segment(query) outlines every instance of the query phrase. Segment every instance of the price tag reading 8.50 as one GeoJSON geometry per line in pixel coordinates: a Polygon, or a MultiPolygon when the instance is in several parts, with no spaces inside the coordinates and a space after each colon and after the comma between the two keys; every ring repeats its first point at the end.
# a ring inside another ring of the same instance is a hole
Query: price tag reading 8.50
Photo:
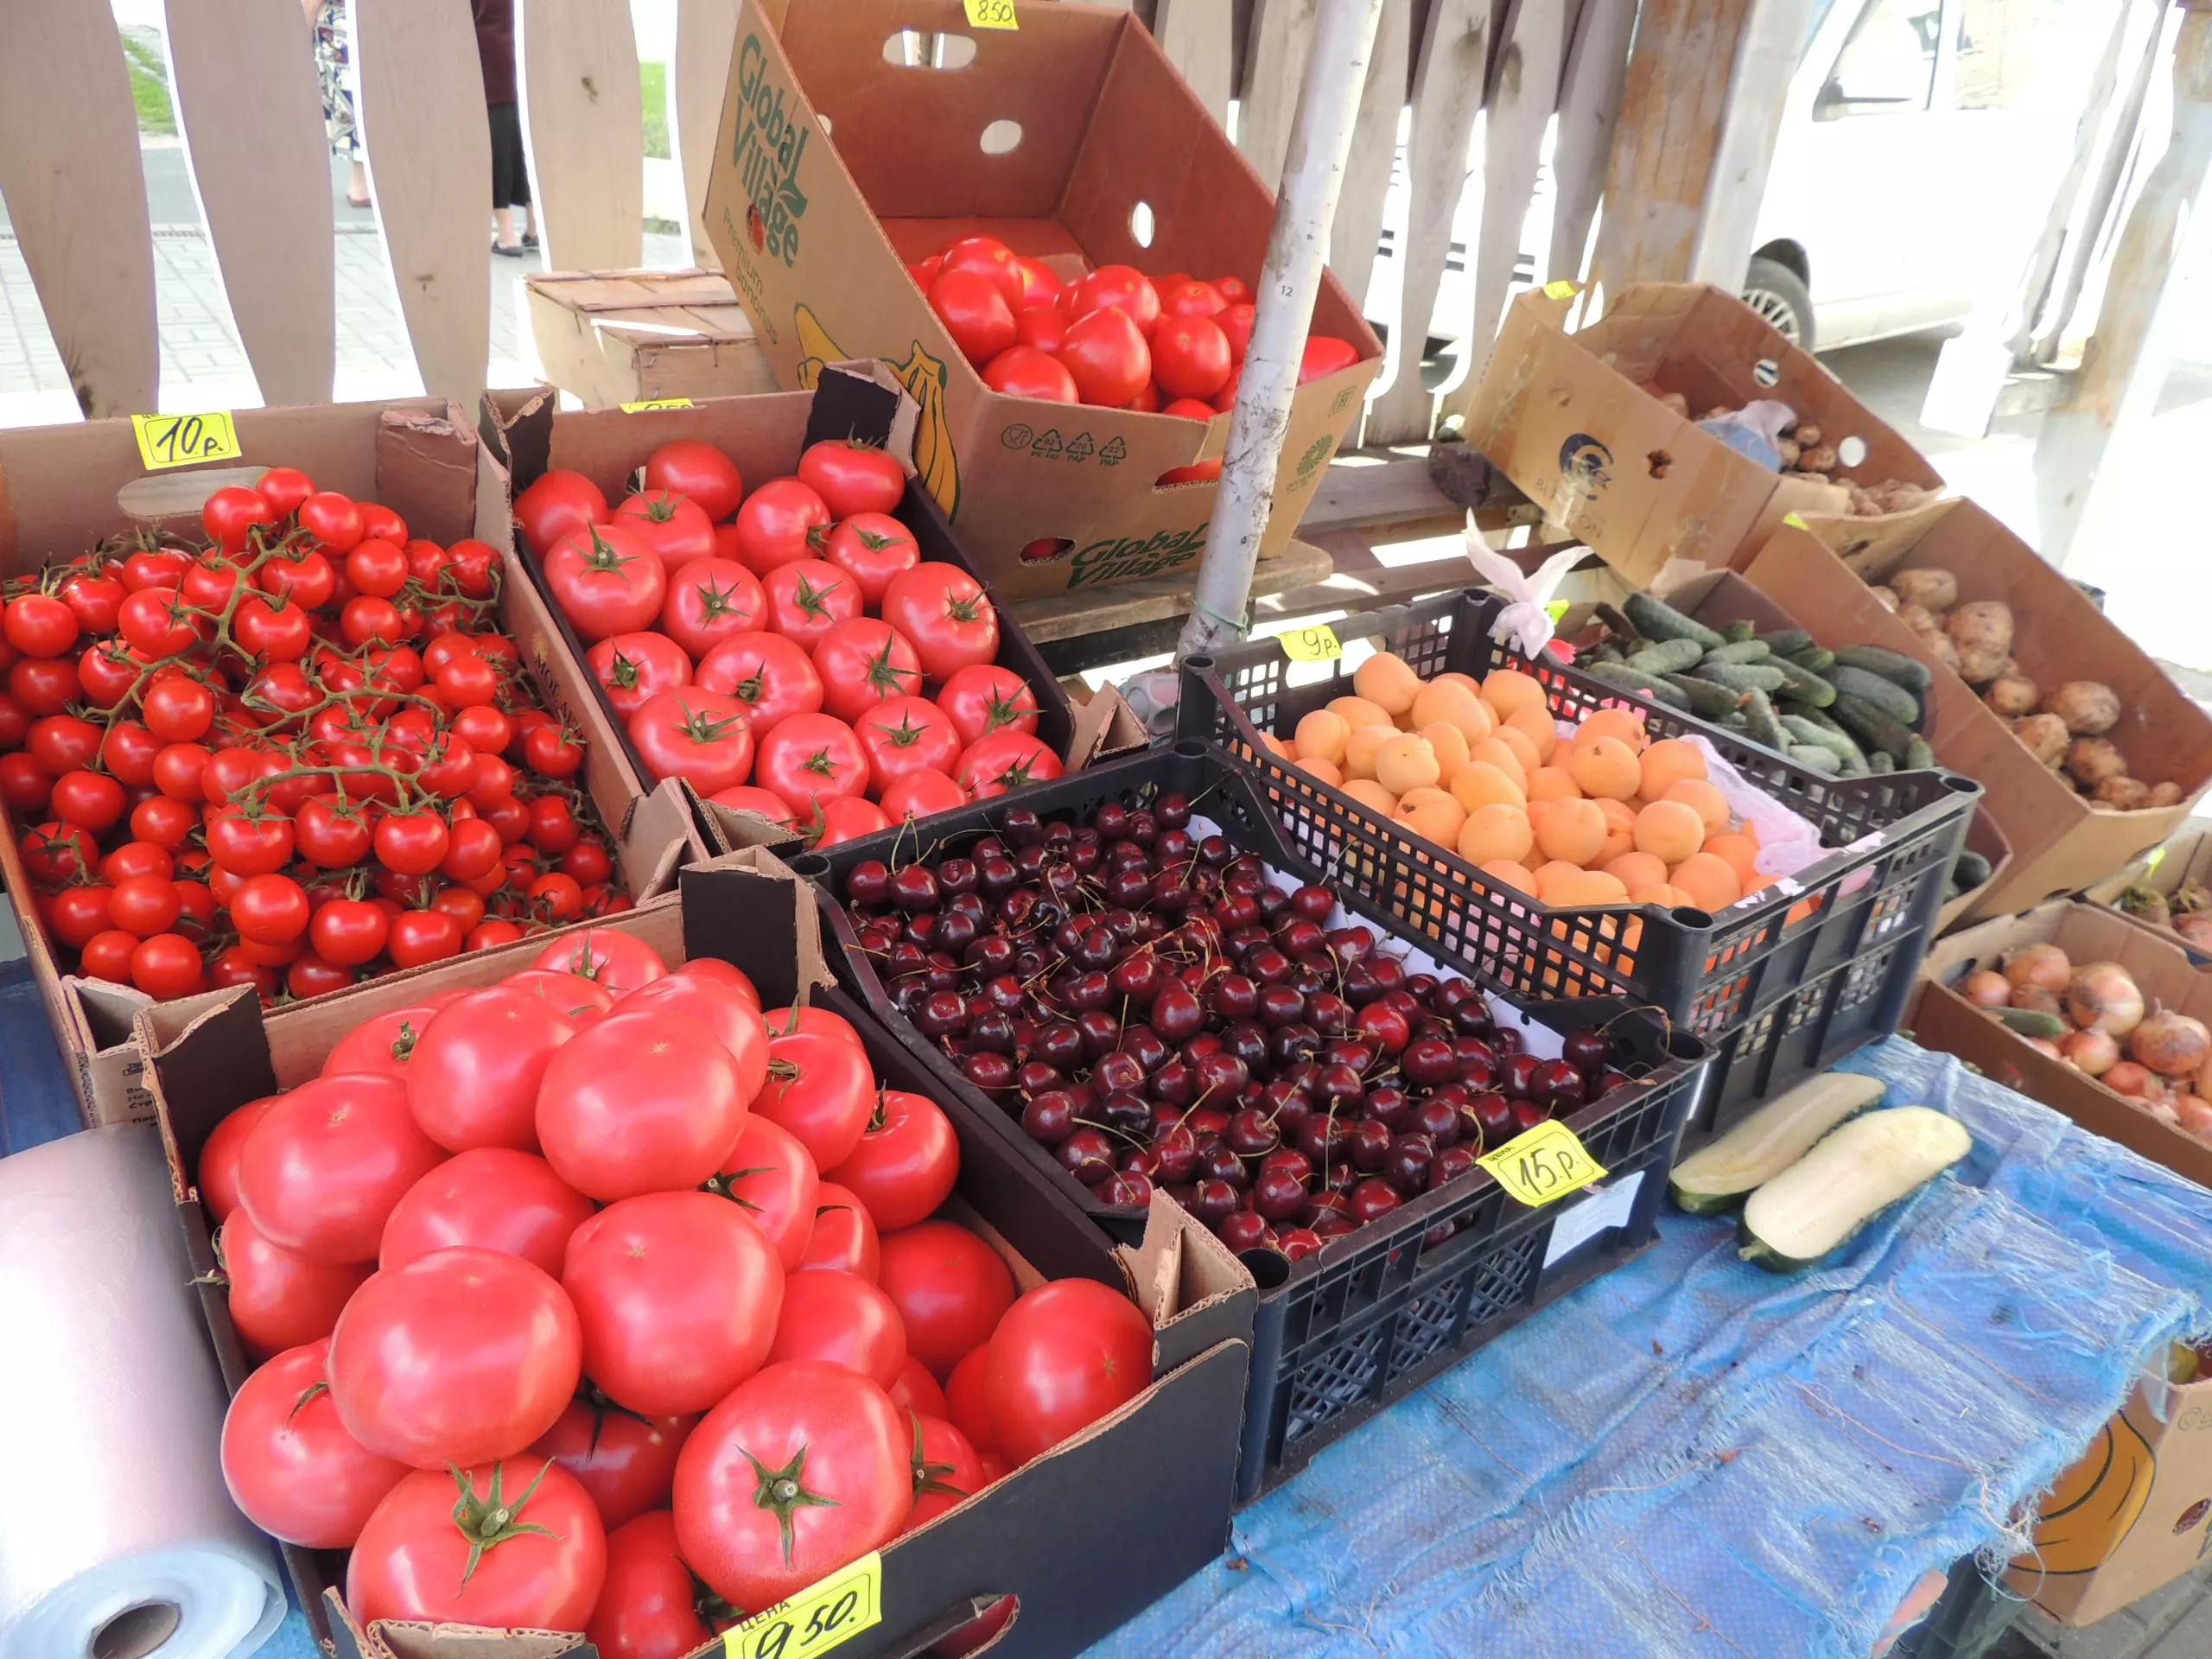
{"type": "Polygon", "coordinates": [[[871,1552],[797,1595],[724,1632],[725,1659],[814,1659],[880,1622],[880,1553],[871,1552]]]}
{"type": "Polygon", "coordinates": [[[1533,1209],[1554,1201],[1604,1177],[1608,1172],[1586,1152],[1573,1132],[1563,1123],[1553,1119],[1541,1123],[1476,1160],[1515,1198],[1533,1209]]]}
{"type": "Polygon", "coordinates": [[[188,415],[134,415],[131,418],[135,435],[145,467],[151,471],[216,461],[238,459],[242,453],[231,414],[226,410],[188,415]]]}
{"type": "Polygon", "coordinates": [[[1294,661],[1317,662],[1338,659],[1343,655],[1341,645],[1332,628],[1325,623],[1286,632],[1278,637],[1284,653],[1294,661]]]}
{"type": "Polygon", "coordinates": [[[976,28],[1014,30],[1018,29],[1014,0],[963,0],[964,13],[969,25],[976,28]]]}

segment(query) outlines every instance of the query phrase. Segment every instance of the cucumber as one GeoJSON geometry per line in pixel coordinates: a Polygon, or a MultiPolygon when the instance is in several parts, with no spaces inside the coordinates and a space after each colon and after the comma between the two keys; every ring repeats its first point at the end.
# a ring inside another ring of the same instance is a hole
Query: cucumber
{"type": "Polygon", "coordinates": [[[1629,665],[1645,674],[1655,676],[1685,671],[1696,666],[1704,654],[1704,648],[1693,640],[1677,639],[1651,643],[1628,658],[1629,665]]]}
{"type": "Polygon", "coordinates": [[[1644,635],[1653,640],[1693,639],[1707,650],[1717,649],[1727,643],[1721,634],[1676,611],[1649,594],[1639,592],[1629,594],[1624,603],[1628,619],[1644,635]]]}
{"type": "Polygon", "coordinates": [[[1671,673],[1662,677],[1687,699],[1689,711],[1701,718],[1710,720],[1721,719],[1736,711],[1740,701],[1740,694],[1706,680],[1698,679],[1685,674],[1671,673]]]}
{"type": "Polygon", "coordinates": [[[1909,744],[1902,763],[1904,769],[1913,770],[1930,769],[1936,766],[1936,760],[1931,747],[1923,737],[1915,735],[1909,744]]]}
{"type": "Polygon", "coordinates": [[[1992,873],[1991,861],[1984,855],[1971,849],[1962,849],[1955,861],[1951,877],[1962,889],[1968,890],[1977,887],[1988,880],[1992,873]]]}
{"type": "Polygon", "coordinates": [[[1794,744],[1815,745],[1828,750],[1839,765],[1855,758],[1864,760],[1847,737],[1828,731],[1797,713],[1785,713],[1779,716],[1781,725],[1794,744]]]}
{"type": "Polygon", "coordinates": [[[1894,758],[1888,751],[1877,749],[1869,759],[1868,765],[1872,774],[1878,775],[1888,775],[1898,770],[1894,758]]]}
{"type": "Polygon", "coordinates": [[[1608,639],[1602,641],[1589,650],[1580,661],[1586,669],[1599,663],[1622,664],[1624,659],[1619,648],[1608,639]]]}
{"type": "Polygon", "coordinates": [[[1739,619],[1726,623],[1721,631],[1725,639],[1732,645],[1755,641],[1756,626],[1747,620],[1739,619]]]}
{"type": "Polygon", "coordinates": [[[1694,677],[1705,679],[1738,692],[1746,692],[1755,690],[1770,693],[1779,690],[1786,681],[1780,670],[1765,664],[1739,664],[1713,662],[1709,659],[1691,671],[1694,677]]]}
{"type": "Polygon", "coordinates": [[[1840,776],[1841,764],[1834,753],[1822,746],[1807,743],[1789,743],[1783,751],[1788,758],[1798,764],[1825,776],[1840,776]]]}
{"type": "Polygon", "coordinates": [[[1849,645],[1834,652],[1836,663],[1875,674],[1910,692],[1918,693],[1927,691],[1933,677],[1928,666],[1917,659],[1878,645],[1849,645]]]}
{"type": "Polygon", "coordinates": [[[1745,693],[1742,704],[1747,732],[1755,742],[1778,752],[1785,750],[1788,739],[1765,693],[1754,690],[1745,693]]]}
{"type": "Polygon", "coordinates": [[[1919,698],[1879,674],[1840,664],[1827,677],[1840,695],[1852,696],[1873,705],[1899,724],[1910,729],[1917,729],[1922,719],[1919,698]]]}
{"type": "Polygon", "coordinates": [[[1807,650],[1790,654],[1790,660],[1798,666],[1813,674],[1824,675],[1834,667],[1836,659],[1834,651],[1816,645],[1807,650]]]}
{"type": "Polygon", "coordinates": [[[1809,1268],[1844,1244],[1881,1211],[1910,1195],[1968,1154],[1973,1138],[1959,1122],[1924,1106],[1902,1106],[1866,1113],[1835,1128],[1788,1168],[1752,1192],[1738,1222],[1742,1257],[1769,1271],[1784,1274],[1809,1268]]]}
{"type": "Polygon", "coordinates": [[[1814,646],[1814,640],[1809,632],[1801,628],[1790,627],[1758,634],[1757,639],[1769,646],[1775,656],[1795,656],[1814,646]]]}
{"type": "Polygon", "coordinates": [[[1843,693],[1839,688],[1839,695],[1832,709],[1834,716],[1870,753],[1878,749],[1887,753],[1893,763],[1904,760],[1914,736],[1910,729],[1872,704],[1861,698],[1843,693]]]}
{"type": "Polygon", "coordinates": [[[1715,1140],[1676,1164],[1669,1180],[1669,1192],[1677,1207],[1693,1214],[1711,1215],[1734,1210],[1755,1189],[1783,1173],[1837,1126],[1881,1100],[1885,1087],[1878,1078],[1834,1071],[1818,1074],[1763,1105],[1715,1140]]]}
{"type": "Polygon", "coordinates": [[[1747,665],[1766,662],[1770,654],[1770,647],[1755,639],[1732,643],[1706,654],[1704,660],[1708,663],[1744,664],[1747,665]]]}
{"type": "Polygon", "coordinates": [[[1988,1010],[2017,1035],[2056,1041],[2069,1028],[2057,1015],[2034,1009],[2002,1007],[1988,1010]]]}
{"type": "Polygon", "coordinates": [[[1785,682],[1780,695],[1813,708],[1823,708],[1832,705],[1837,694],[1835,687],[1827,680],[1786,658],[1772,658],[1768,664],[1784,675],[1785,682]]]}
{"type": "Polygon", "coordinates": [[[1620,690],[1647,697],[1686,712],[1690,709],[1687,697],[1673,685],[1640,672],[1624,664],[1601,663],[1591,666],[1588,671],[1591,676],[1620,690]]]}

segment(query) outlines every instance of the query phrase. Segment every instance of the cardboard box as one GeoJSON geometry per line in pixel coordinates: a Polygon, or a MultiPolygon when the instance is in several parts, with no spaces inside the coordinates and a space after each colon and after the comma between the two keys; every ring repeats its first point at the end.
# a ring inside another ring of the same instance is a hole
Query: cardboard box
{"type": "Polygon", "coordinates": [[[1994,967],[2004,954],[2035,942],[2054,943],[2076,963],[2117,961],[2134,977],[2145,996],[2171,1010],[2212,1024],[2212,976],[2196,971],[2178,944],[2100,906],[2056,900],[2018,916],[1988,920],[1936,941],[1923,964],[1923,981],[1904,1024],[1916,1043],[1969,1060],[1992,1080],[2058,1110],[2082,1127],[2205,1185],[2212,1187],[2212,1143],[2192,1136],[2062,1060],[2046,1055],[1950,988],[1976,966],[1994,967]]]}
{"type": "Polygon", "coordinates": [[[2178,942],[2190,959],[2202,969],[2212,969],[2212,950],[2193,945],[2170,928],[2140,918],[2120,907],[2120,896],[2132,887],[2143,887],[2170,900],[2185,886],[2212,886],[2212,829],[2197,829],[2181,835],[2134,860],[2112,877],[2083,891],[2083,900],[2108,908],[2160,938],[2178,942]]]}
{"type": "Polygon", "coordinates": [[[1513,300],[1463,429],[1464,439],[1629,582],[1649,588],[1671,560],[1739,569],[1788,512],[1843,514],[1849,502],[1844,489],[1770,471],[1677,416],[1642,388],[1649,380],[1685,396],[1693,413],[1776,398],[1821,427],[1827,445],[1854,436],[1866,446],[1864,461],[1834,474],[1869,486],[1892,479],[1936,491],[1943,481],[1920,454],[1871,412],[1814,358],[1793,346],[1735,296],[1705,285],[1636,284],[1607,299],[1604,316],[1569,335],[1562,327],[1573,296],[1532,289],[1513,300]]]}
{"type": "Polygon", "coordinates": [[[718,272],[694,269],[678,271],[637,270],[543,273],[524,281],[530,318],[546,379],[594,409],[677,397],[696,400],[778,391],[773,372],[726,278],[718,272]]]}
{"type": "MultiPolygon", "coordinates": [[[[1058,4],[1023,10],[1017,30],[969,29],[958,0],[746,0],[704,213],[709,236],[783,385],[806,386],[824,362],[875,356],[892,366],[923,406],[916,455],[924,481],[1001,593],[1018,599],[1154,575],[1196,563],[1217,488],[1212,482],[1155,483],[1168,470],[1223,454],[1229,424],[1006,397],[988,390],[905,270],[960,235],[988,232],[1067,276],[1109,264],[1258,282],[1274,212],[1271,195],[1135,18],[1122,10],[1058,4]],[[938,42],[921,64],[908,67],[902,35],[938,42]]],[[[1352,298],[1325,276],[1312,327],[1357,346],[1359,363],[1300,387],[1288,417],[1262,557],[1286,546],[1380,362],[1381,347],[1352,298]]]]}
{"type": "MultiPolygon", "coordinates": [[[[393,507],[416,534],[443,543],[474,536],[503,548],[508,543],[505,484],[459,405],[440,398],[236,412],[234,423],[243,454],[238,462],[147,474],[128,419],[0,431],[0,574],[16,575],[83,551],[105,537],[161,528],[200,541],[200,507],[214,488],[251,481],[270,465],[298,466],[323,486],[393,507]]],[[[679,791],[644,787],[577,660],[563,646],[551,619],[518,563],[504,562],[499,624],[514,639],[544,706],[584,731],[588,750],[580,780],[611,833],[620,881],[635,898],[666,888],[679,861],[706,855],[679,791]]],[[[145,1120],[152,1109],[130,1021],[149,1000],[134,988],[62,974],[47,939],[24,904],[30,889],[12,835],[0,836],[0,860],[37,982],[68,1057],[86,1116],[94,1124],[145,1120]]],[[[270,1016],[278,1026],[296,1016],[289,1007],[270,1016]]]]}
{"type": "Polygon", "coordinates": [[[2024,675],[2045,689],[2075,679],[2102,680],[2118,693],[2125,713],[2110,737],[2143,781],[2178,783],[2183,799],[2172,807],[2121,812],[2094,805],[2063,776],[2041,765],[1963,680],[1938,660],[1817,535],[1793,525],[1778,530],[1744,569],[1749,580],[1799,613],[1827,618],[1836,637],[1905,652],[1928,664],[1934,676],[1927,734],[1942,764],[1984,784],[1986,807],[2012,846],[2013,866],[1974,901],[1973,917],[2007,914],[2098,881],[2177,830],[2212,779],[2212,716],[2190,700],[2155,664],[2068,581],[1976,504],[1961,499],[1919,518],[1917,533],[1906,546],[1889,542],[1879,564],[1861,570],[1872,581],[1908,564],[1949,569],[1958,578],[1961,600],[2003,599],[2016,616],[2015,656],[2024,675]]]}
{"type": "Polygon", "coordinates": [[[2064,1625],[2089,1625],[2196,1567],[2212,1541],[2212,1378],[2175,1385],[2157,1368],[2145,1368],[2128,1400],[2045,1497],[2032,1548],[2016,1558],[2006,1573],[2006,1586],[2064,1625]]]}
{"type": "MultiPolygon", "coordinates": [[[[960,1137],[962,1169],[952,1206],[1002,1252],[1025,1287],[1044,1277],[1090,1276],[1128,1291],[1154,1320],[1154,1384],[1118,1412],[882,1552],[881,1624],[839,1646],[857,1659],[913,1653],[1005,1593],[1021,1599],[1016,1616],[993,1654],[1049,1656],[1079,1651],[1212,1560],[1225,1545],[1256,1290],[1249,1275],[1225,1248],[1164,1197],[1156,1201],[1142,1245],[1114,1251],[997,1136],[928,1082],[910,1055],[857,1005],[825,986],[812,895],[774,857],[756,849],[686,871],[678,894],[599,924],[645,939],[672,963],[702,953],[734,962],[753,976],[771,1007],[805,995],[854,1021],[881,1077],[940,1100],[960,1137]]],[[[314,1075],[331,1046],[357,1022],[430,991],[489,983],[528,964],[544,941],[531,940],[434,965],[404,985],[383,981],[318,1006],[318,1025],[277,1039],[261,1024],[251,996],[240,992],[183,1021],[172,1004],[149,1008],[141,1024],[182,1224],[197,1273],[217,1271],[191,1174],[206,1137],[223,1115],[247,1100],[314,1075]]],[[[579,1638],[403,1624],[359,1630],[339,1602],[339,1556],[286,1548],[283,1553],[302,1606],[343,1659],[461,1659],[494,1648],[505,1659],[593,1653],[579,1638]]],[[[219,1281],[201,1279],[200,1299],[226,1382],[234,1392],[249,1371],[219,1281]]]]}

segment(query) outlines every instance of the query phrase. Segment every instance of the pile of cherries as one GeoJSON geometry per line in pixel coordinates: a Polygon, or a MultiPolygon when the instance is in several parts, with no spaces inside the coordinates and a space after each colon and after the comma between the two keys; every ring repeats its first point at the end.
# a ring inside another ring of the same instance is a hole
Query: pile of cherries
{"type": "Polygon", "coordinates": [[[1471,1170],[1481,1151],[1630,1082],[1600,1031],[1567,1033],[1560,1059],[1538,1059],[1468,980],[1410,972],[1369,926],[1328,926],[1338,900],[1326,887],[1273,886],[1262,862],[1217,834],[1193,834],[1190,800],[1170,792],[1136,810],[1109,801],[1081,826],[1016,806],[997,816],[998,832],[894,869],[872,858],[849,869],[842,895],[858,946],[873,962],[896,1007],[1107,1205],[1144,1206],[1157,1183],[1236,1250],[1270,1248],[1294,1260],[1471,1170]]]}

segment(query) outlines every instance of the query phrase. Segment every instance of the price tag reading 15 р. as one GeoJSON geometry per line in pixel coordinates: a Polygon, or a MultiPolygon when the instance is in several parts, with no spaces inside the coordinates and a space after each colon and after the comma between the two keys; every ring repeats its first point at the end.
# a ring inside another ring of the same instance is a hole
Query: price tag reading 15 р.
{"type": "Polygon", "coordinates": [[[134,415],[130,420],[145,467],[153,470],[216,461],[238,459],[242,454],[231,413],[223,411],[184,415],[134,415]]]}
{"type": "Polygon", "coordinates": [[[1339,640],[1329,625],[1322,624],[1285,632],[1278,637],[1286,657],[1298,661],[1316,662],[1341,658],[1342,650],[1339,640]]]}
{"type": "Polygon", "coordinates": [[[1562,1122],[1554,1120],[1541,1123],[1476,1160],[1514,1198],[1532,1209],[1551,1203],[1603,1178],[1608,1172],[1586,1152],[1573,1132],[1562,1122]]]}
{"type": "Polygon", "coordinates": [[[880,1552],[871,1552],[797,1595],[724,1632],[725,1659],[814,1659],[880,1622],[880,1552]]]}
{"type": "Polygon", "coordinates": [[[1014,0],[963,0],[964,14],[969,25],[976,28],[1014,30],[1018,29],[1014,0]]]}

